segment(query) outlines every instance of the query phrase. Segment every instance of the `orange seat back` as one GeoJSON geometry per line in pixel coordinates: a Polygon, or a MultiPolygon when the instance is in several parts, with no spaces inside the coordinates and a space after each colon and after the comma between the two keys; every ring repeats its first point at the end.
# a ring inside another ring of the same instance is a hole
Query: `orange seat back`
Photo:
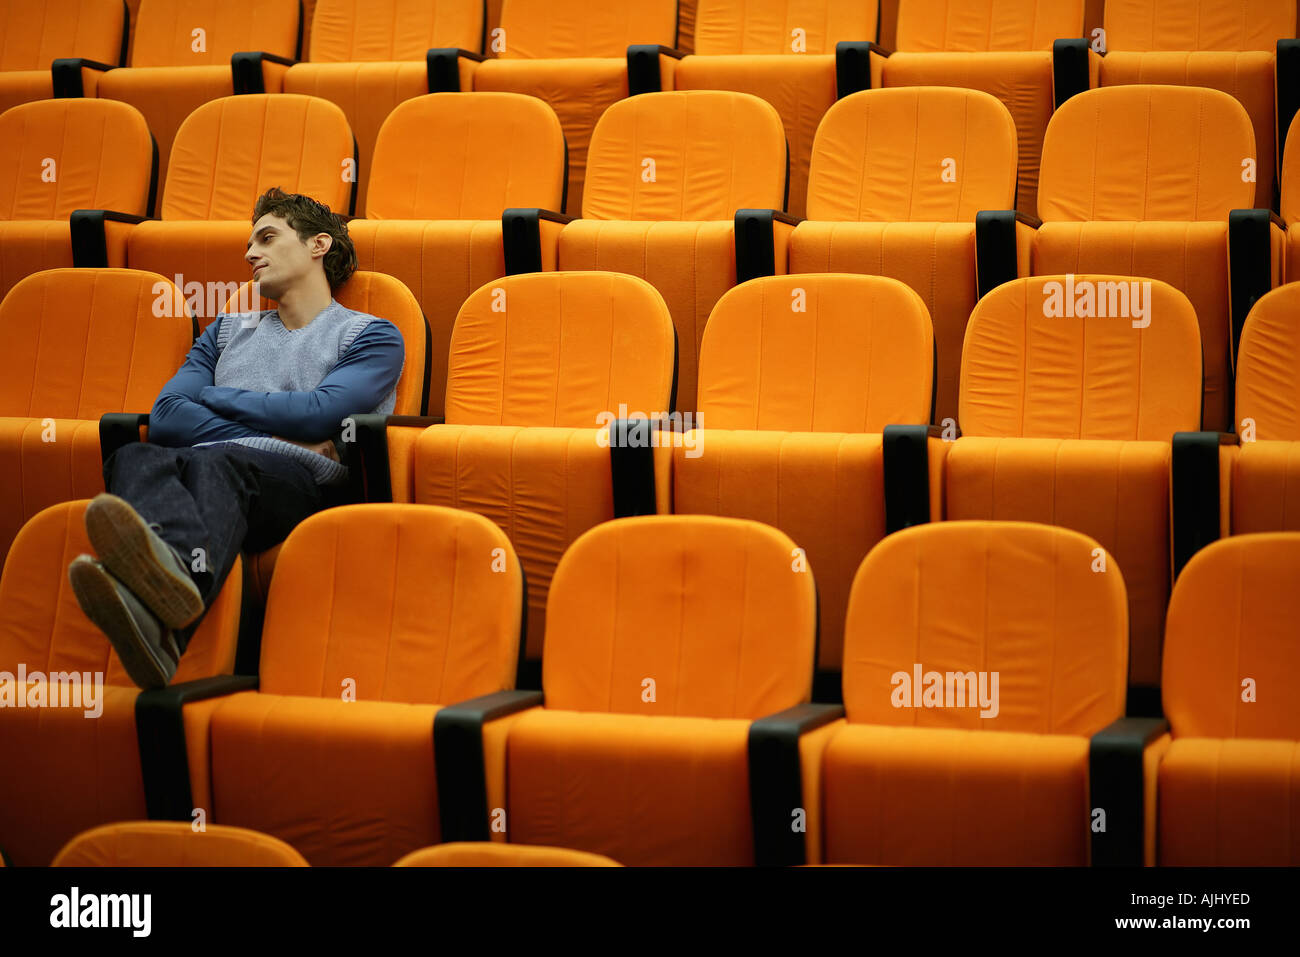
{"type": "Polygon", "coordinates": [[[441,0],[425,3],[411,3],[404,0],[316,0],[311,29],[309,60],[314,63],[425,60],[427,49],[455,48],[480,51],[484,24],[484,5],[481,0],[441,0]]]}
{"type": "Polygon", "coordinates": [[[877,36],[877,5],[843,0],[699,0],[694,35],[694,52],[701,55],[772,54],[804,53],[813,55],[834,53],[837,41],[860,40],[874,41],[877,36]]]}
{"type": "Polygon", "coordinates": [[[920,296],[900,281],[882,277],[840,274],[808,274],[760,278],[733,288],[713,307],[701,346],[699,417],[703,428],[764,429],[810,432],[881,432],[885,425],[929,422],[933,380],[934,338],[930,317],[920,296]]]}
{"type": "Polygon", "coordinates": [[[1055,39],[1081,36],[1083,27],[1085,0],[909,0],[897,0],[896,50],[911,52],[981,52],[1050,51],[1055,39]]]}
{"type": "Polygon", "coordinates": [[[1291,283],[1279,287],[1260,298],[1252,308],[1243,329],[1238,352],[1236,375],[1236,413],[1238,424],[1250,419],[1254,426],[1256,439],[1300,441],[1300,344],[1300,285],[1291,283]]]}
{"type": "Polygon", "coordinates": [[[0,38],[0,71],[49,71],[54,59],[80,57],[116,66],[122,54],[126,9],[121,0],[47,0],[39,4],[26,0],[0,0],[0,22],[5,26],[0,38]]]}
{"type": "Polygon", "coordinates": [[[356,177],[348,178],[348,164],[355,164],[355,142],[346,117],[339,107],[325,99],[295,94],[250,94],[220,98],[201,105],[183,121],[173,142],[161,208],[163,220],[243,220],[249,217],[259,196],[272,186],[311,196],[337,213],[350,214],[356,177]]]}
{"type": "Polygon", "coordinates": [[[0,114],[0,220],[65,220],[75,209],[110,209],[137,215],[147,214],[155,157],[154,144],[144,117],[130,104],[109,100],[76,98],[40,100],[19,105],[0,114]]]}
{"type": "Polygon", "coordinates": [[[1230,210],[1253,207],[1256,187],[1243,179],[1243,161],[1255,158],[1255,136],[1249,115],[1235,98],[1217,90],[1191,86],[1126,85],[1085,91],[1068,99],[1053,115],[1044,138],[1038,198],[1039,217],[1045,222],[1133,221],[1227,221],[1230,210]]]}
{"type": "Polygon", "coordinates": [[[588,219],[674,221],[731,220],[739,208],[784,208],[787,164],[786,138],[780,115],[770,103],[750,94],[718,91],[679,91],[644,94],[615,102],[602,114],[592,134],[583,199],[583,216],[588,219]]]}
{"type": "Polygon", "coordinates": [[[560,210],[564,191],[566,146],[560,122],[548,104],[537,97],[505,92],[432,93],[401,102],[388,116],[378,133],[365,212],[369,219],[498,220],[504,209],[517,206],[560,210]]]}
{"type": "Polygon", "coordinates": [[[239,827],[207,824],[202,831],[194,831],[190,822],[149,821],[116,823],[94,828],[75,837],[56,855],[51,867],[304,867],[308,863],[293,847],[273,836],[239,827]]]}
{"type": "Polygon", "coordinates": [[[962,356],[958,421],[964,434],[977,436],[1170,441],[1175,431],[1198,429],[1201,415],[1202,372],[1199,324],[1187,297],[1166,283],[1123,276],[1082,275],[1029,277],[1002,284],[979,301],[967,326],[962,356]],[[1145,317],[1137,319],[1137,302],[1141,301],[1145,317]]]}
{"type": "Polygon", "coordinates": [[[797,561],[796,546],[782,531],[757,522],[729,518],[666,515],[614,520],[587,531],[569,547],[558,565],[549,592],[542,681],[547,708],[577,711],[753,719],[809,700],[816,630],[816,596],[812,573],[797,561]]]}
{"type": "Polygon", "coordinates": [[[846,715],[851,723],[1089,736],[1124,713],[1128,662],[1128,619],[1124,578],[1113,560],[1096,572],[1100,548],[1093,539],[1071,530],[1031,523],[952,521],[914,526],[886,537],[866,556],[854,580],[846,619],[843,686],[846,715]]]}
{"type": "Polygon", "coordinates": [[[0,415],[48,418],[97,419],[108,413],[150,410],[159,392],[183,362],[193,339],[193,321],[176,286],[160,275],[137,270],[64,268],[38,272],[21,280],[0,303],[0,336],[6,344],[0,363],[0,415]]]}
{"type": "Polygon", "coordinates": [[[1300,714],[1292,691],[1300,671],[1300,642],[1297,638],[1294,598],[1296,583],[1300,578],[1300,532],[1239,535],[1217,541],[1195,554],[1177,578],[1169,604],[1165,638],[1162,682],[1164,710],[1176,738],[1238,738],[1300,740],[1300,714]]]}
{"type": "Polygon", "coordinates": [[[232,54],[244,51],[262,51],[293,59],[297,52],[300,9],[299,0],[141,0],[135,20],[130,63],[134,67],[174,67],[208,65],[229,65],[232,54]]]}
{"type": "Polygon", "coordinates": [[[600,413],[619,414],[620,407],[647,415],[670,411],[675,362],[675,333],[669,311],[655,288],[640,278],[624,274],[582,271],[523,274],[495,280],[477,289],[461,307],[451,338],[446,397],[446,422],[459,425],[505,425],[595,428],[604,423],[600,413]]]}
{"type": "Polygon", "coordinates": [[[605,0],[554,0],[545,4],[529,0],[503,0],[500,10],[501,48],[498,54],[502,59],[515,59],[595,57],[624,58],[630,44],[658,44],[672,47],[677,30],[677,0],[646,0],[632,4],[610,3],[605,0]]]}
{"type": "Polygon", "coordinates": [[[622,865],[603,855],[566,848],[485,842],[454,842],[421,849],[406,855],[392,865],[403,867],[614,867],[622,865]]]}
{"type": "Polygon", "coordinates": [[[446,704],[513,687],[519,653],[524,585],[519,563],[505,532],[488,520],[471,512],[434,506],[369,504],[331,508],[305,519],[287,538],[277,560],[268,597],[261,652],[260,691],[275,694],[338,698],[351,687],[356,700],[377,700],[415,704],[446,704]]]}
{"type": "Polygon", "coordinates": [[[1118,51],[1275,51],[1277,40],[1296,36],[1297,8],[1294,0],[1252,0],[1247,4],[1222,0],[1160,0],[1159,4],[1147,0],[1105,0],[1104,25],[1107,49],[1118,51]]]}
{"type": "Polygon", "coordinates": [[[978,211],[1012,208],[1016,196],[1017,136],[1013,117],[997,98],[979,91],[944,87],[912,87],[862,91],[838,100],[823,117],[813,145],[808,188],[808,218],[812,220],[894,222],[973,222],[978,211]]]}

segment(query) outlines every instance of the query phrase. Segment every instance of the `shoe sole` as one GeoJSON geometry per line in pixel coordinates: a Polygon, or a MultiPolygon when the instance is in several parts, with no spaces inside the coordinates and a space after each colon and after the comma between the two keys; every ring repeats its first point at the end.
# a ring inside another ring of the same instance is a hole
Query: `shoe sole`
{"type": "Polygon", "coordinates": [[[106,635],[128,675],[138,687],[145,689],[166,687],[173,674],[154,652],[139,630],[132,615],[107,572],[91,559],[77,559],[69,566],[69,579],[78,602],[86,616],[106,635]]]}
{"type": "Polygon", "coordinates": [[[178,576],[166,568],[155,555],[151,542],[151,531],[129,504],[115,496],[104,494],[96,498],[87,509],[85,515],[86,529],[92,545],[105,568],[129,589],[169,628],[178,629],[189,625],[204,612],[202,594],[188,575],[178,576]]]}

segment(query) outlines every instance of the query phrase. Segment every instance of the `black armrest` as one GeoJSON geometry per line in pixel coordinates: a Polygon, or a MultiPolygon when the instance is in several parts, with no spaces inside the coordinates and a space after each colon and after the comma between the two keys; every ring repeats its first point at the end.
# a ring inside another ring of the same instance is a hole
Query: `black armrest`
{"type": "Polygon", "coordinates": [[[246,51],[233,54],[231,60],[233,93],[237,95],[244,94],[259,94],[266,93],[265,83],[262,66],[266,62],[290,66],[297,62],[293,59],[262,51],[246,51]]]}
{"type": "Polygon", "coordinates": [[[1171,466],[1171,491],[1174,573],[1175,579],[1195,552],[1219,539],[1221,502],[1220,477],[1220,446],[1237,444],[1238,438],[1235,434],[1209,431],[1175,433],[1172,439],[1171,466]]]}
{"type": "Polygon", "coordinates": [[[425,427],[444,424],[444,417],[370,414],[351,415],[354,424],[356,448],[353,461],[360,463],[365,502],[392,502],[392,488],[387,445],[387,427],[392,426],[425,427]]]}
{"type": "Polygon", "coordinates": [[[354,461],[359,461],[364,500],[368,502],[392,502],[391,481],[387,447],[387,423],[390,416],[375,414],[361,414],[352,417],[355,430],[354,439],[355,444],[354,461]]]}
{"type": "Polygon", "coordinates": [[[135,712],[140,759],[148,817],[152,820],[190,821],[193,809],[193,799],[190,785],[187,750],[182,710],[185,703],[257,689],[259,679],[253,676],[221,675],[157,689],[143,691],[136,699],[135,712]]]}
{"type": "Polygon", "coordinates": [[[487,59],[484,55],[459,48],[433,48],[426,51],[427,86],[429,92],[460,92],[459,60],[463,58],[475,62],[481,62],[487,59]]]}
{"type": "Polygon", "coordinates": [[[1258,209],[1242,209],[1229,212],[1229,259],[1230,307],[1232,327],[1232,355],[1235,359],[1243,326],[1254,303],[1272,288],[1271,224],[1285,229],[1285,224],[1278,215],[1270,210],[1258,209]]]}
{"type": "Polygon", "coordinates": [[[756,278],[775,275],[774,225],[778,222],[795,226],[804,220],[781,211],[770,209],[741,209],[736,212],[734,221],[735,255],[737,274],[737,284],[756,278]]]}
{"type": "Polygon", "coordinates": [[[92,210],[82,209],[72,211],[69,219],[73,259],[73,266],[80,268],[102,268],[108,266],[108,259],[105,223],[110,221],[132,224],[136,224],[146,221],[149,217],[102,209],[92,210]]]}
{"type": "Polygon", "coordinates": [[[85,96],[84,87],[81,73],[82,69],[91,69],[106,72],[117,68],[116,66],[84,58],[57,58],[52,61],[51,69],[53,98],[77,98],[85,96]]]}
{"type": "Polygon", "coordinates": [[[891,55],[889,51],[871,41],[839,41],[836,45],[835,53],[837,92],[837,100],[856,92],[871,89],[871,53],[886,58],[891,55]]]}
{"type": "MultiPolygon", "coordinates": [[[[1276,51],[1276,83],[1277,155],[1279,159],[1283,156],[1287,135],[1292,122],[1300,106],[1300,39],[1278,39],[1276,51]]],[[[1280,180],[1280,161],[1277,174],[1280,180]]]]}
{"type": "Polygon", "coordinates": [[[1063,103],[1071,97],[1090,88],[1090,73],[1089,62],[1090,44],[1088,40],[1083,38],[1055,39],[1052,52],[1053,71],[1054,109],[1059,109],[1063,103]]]}
{"type": "Polygon", "coordinates": [[[975,225],[977,272],[977,294],[980,299],[988,292],[1000,285],[1018,278],[1017,223],[1023,223],[1036,229],[1041,226],[1041,221],[1034,217],[1012,210],[977,211],[975,225]]]}
{"type": "Polygon", "coordinates": [[[433,732],[439,813],[443,842],[489,840],[489,818],[491,811],[487,806],[487,787],[482,735],[484,725],[489,721],[542,704],[543,692],[511,690],[492,693],[441,709],[435,714],[433,732]]]}
{"type": "Polygon", "coordinates": [[[1089,763],[1090,800],[1089,819],[1092,866],[1143,866],[1145,799],[1143,780],[1143,757],[1146,746],[1170,728],[1165,718],[1120,718],[1096,734],[1090,740],[1089,763]],[[1102,821],[1096,816],[1099,810],[1104,812],[1104,830],[1099,829],[1102,821]]]}
{"type": "Polygon", "coordinates": [[[628,46],[627,55],[627,72],[629,88],[629,96],[650,92],[661,92],[662,86],[659,59],[661,55],[681,59],[686,56],[684,52],[671,47],[655,44],[636,44],[628,46]]]}
{"type": "Polygon", "coordinates": [[[102,462],[106,463],[117,450],[128,444],[140,441],[139,430],[141,426],[149,426],[149,414],[107,413],[101,416],[99,424],[99,433],[102,462]]]}
{"type": "Polygon", "coordinates": [[[808,811],[804,806],[799,742],[802,735],[844,716],[844,709],[841,705],[805,703],[756,720],[750,726],[748,741],[750,801],[756,864],[760,866],[795,866],[806,862],[805,833],[794,829],[794,813],[798,810],[808,811]]]}
{"type": "Polygon", "coordinates": [[[654,462],[654,434],[661,426],[659,419],[617,419],[610,424],[609,435],[614,518],[656,514],[656,496],[654,462]]]}
{"type": "Polygon", "coordinates": [[[537,208],[507,208],[502,215],[502,236],[506,276],[542,271],[542,261],[540,227],[542,220],[566,225],[575,218],[553,211],[537,208]]]}
{"type": "Polygon", "coordinates": [[[884,428],[882,453],[883,457],[884,489],[887,534],[930,521],[930,482],[928,460],[928,440],[932,437],[941,437],[941,427],[928,425],[889,425],[884,428]]]}

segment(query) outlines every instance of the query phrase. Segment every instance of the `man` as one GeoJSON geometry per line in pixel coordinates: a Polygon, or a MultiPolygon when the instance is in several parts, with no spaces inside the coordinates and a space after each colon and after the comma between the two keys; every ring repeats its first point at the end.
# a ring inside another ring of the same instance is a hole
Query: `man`
{"type": "Polygon", "coordinates": [[[391,412],[404,359],[403,337],[391,322],[341,307],[331,293],[355,272],[356,256],[344,219],[310,198],[272,188],[257,200],[246,256],[261,294],[278,302],[277,310],[218,317],[197,340],[181,368],[159,395],[150,414],[149,443],[128,443],[104,464],[106,488],[86,509],[86,529],[99,560],[82,554],[68,567],[71,584],[83,611],[109,638],[130,678],[143,688],[165,687],[206,609],[218,594],[240,550],[261,551],[283,540],[297,523],[318,510],[341,500],[340,485],[348,478],[334,442],[349,414],[391,412]]]}

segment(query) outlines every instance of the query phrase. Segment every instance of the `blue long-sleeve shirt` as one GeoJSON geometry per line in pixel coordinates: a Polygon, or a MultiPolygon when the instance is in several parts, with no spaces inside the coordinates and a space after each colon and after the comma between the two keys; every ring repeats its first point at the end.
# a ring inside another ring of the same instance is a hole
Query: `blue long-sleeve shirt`
{"type": "Polygon", "coordinates": [[[275,312],[221,317],[210,325],[193,345],[183,365],[158,396],[150,416],[150,440],[162,445],[187,446],[234,442],[291,455],[310,466],[321,483],[338,481],[347,474],[338,463],[275,437],[317,443],[337,435],[346,416],[359,413],[393,411],[396,383],[405,360],[402,336],[391,322],[346,309],[334,301],[305,327],[289,331],[275,312]]]}

